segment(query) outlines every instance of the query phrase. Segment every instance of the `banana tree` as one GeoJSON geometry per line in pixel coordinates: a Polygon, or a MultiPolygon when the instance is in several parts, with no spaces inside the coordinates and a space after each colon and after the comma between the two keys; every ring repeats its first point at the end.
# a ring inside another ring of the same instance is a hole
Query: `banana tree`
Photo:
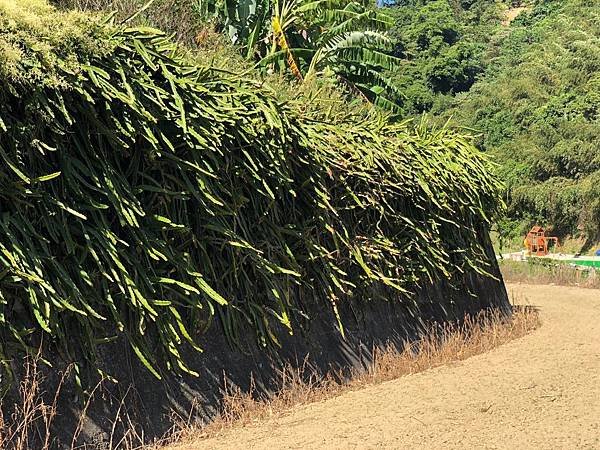
{"type": "Polygon", "coordinates": [[[335,0],[201,0],[201,9],[205,15],[209,14],[242,50],[246,57],[253,59],[264,69],[288,70],[300,81],[318,76],[324,73],[333,73],[342,84],[373,102],[392,108],[396,107],[392,99],[399,95],[392,82],[385,76],[385,72],[397,69],[400,61],[391,55],[392,43],[385,33],[393,23],[390,18],[364,0],[351,1],[335,0]]]}

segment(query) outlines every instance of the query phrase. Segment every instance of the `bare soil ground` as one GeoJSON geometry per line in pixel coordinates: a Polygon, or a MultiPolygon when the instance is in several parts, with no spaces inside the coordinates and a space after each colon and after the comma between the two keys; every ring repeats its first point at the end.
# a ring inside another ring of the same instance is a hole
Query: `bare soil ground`
{"type": "Polygon", "coordinates": [[[348,448],[461,448],[510,449],[519,448],[564,449],[570,448],[600,449],[600,290],[548,285],[508,285],[509,290],[540,309],[542,326],[532,333],[488,352],[463,361],[347,393],[332,399],[299,407],[248,426],[230,429],[218,436],[176,448],[183,450],[199,449],[348,448]]]}
{"type": "Polygon", "coordinates": [[[512,8],[508,8],[505,12],[504,16],[504,20],[502,21],[502,25],[505,26],[509,26],[511,22],[519,16],[522,12],[526,11],[531,8],[529,7],[516,7],[512,8]]]}

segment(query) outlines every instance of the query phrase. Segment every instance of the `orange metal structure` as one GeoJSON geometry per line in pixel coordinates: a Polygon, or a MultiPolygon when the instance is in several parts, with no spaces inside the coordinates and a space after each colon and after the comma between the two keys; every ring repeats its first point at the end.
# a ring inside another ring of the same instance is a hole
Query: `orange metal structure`
{"type": "Polygon", "coordinates": [[[553,241],[555,246],[558,246],[558,238],[556,237],[546,236],[546,233],[543,227],[538,226],[534,226],[528,233],[526,237],[524,242],[527,249],[529,255],[542,256],[548,255],[549,251],[549,243],[553,241]]]}

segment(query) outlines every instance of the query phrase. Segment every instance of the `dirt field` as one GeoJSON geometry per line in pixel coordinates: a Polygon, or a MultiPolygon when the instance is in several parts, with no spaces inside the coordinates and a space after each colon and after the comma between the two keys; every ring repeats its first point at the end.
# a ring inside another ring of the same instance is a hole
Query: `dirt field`
{"type": "Polygon", "coordinates": [[[503,449],[526,448],[569,449],[575,448],[600,449],[600,290],[553,286],[510,285],[509,290],[540,309],[542,326],[532,334],[504,345],[492,351],[449,366],[445,366],[348,393],[333,399],[296,408],[287,413],[247,427],[230,430],[216,438],[200,441],[180,449],[206,449],[343,448],[454,448],[503,449]]]}

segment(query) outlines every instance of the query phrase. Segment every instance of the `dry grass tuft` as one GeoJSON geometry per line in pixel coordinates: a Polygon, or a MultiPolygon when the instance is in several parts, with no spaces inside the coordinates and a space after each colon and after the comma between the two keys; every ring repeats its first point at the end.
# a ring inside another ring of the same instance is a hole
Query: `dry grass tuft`
{"type": "Polygon", "coordinates": [[[147,447],[143,445],[144,437],[140,434],[124,406],[131,388],[127,390],[120,403],[113,420],[108,442],[97,444],[78,444],[87,416],[87,411],[96,395],[101,391],[106,379],[102,377],[89,393],[81,410],[78,414],[76,426],[71,437],[70,445],[57,443],[56,426],[52,424],[59,413],[58,402],[66,382],[72,371],[74,366],[70,365],[60,372],[60,378],[52,393],[44,390],[43,386],[46,380],[41,369],[42,364],[41,353],[24,358],[22,380],[19,385],[17,394],[10,405],[6,397],[0,397],[0,450],[28,450],[32,449],[49,450],[57,448],[101,450],[140,450],[147,447]],[[123,429],[125,433],[117,434],[117,424],[123,429]]]}
{"type": "Polygon", "coordinates": [[[381,350],[377,350],[374,354],[374,362],[365,373],[354,378],[350,383],[369,384],[392,380],[406,375],[419,372],[442,365],[466,359],[472,356],[486,352],[514,339],[522,337],[539,326],[539,316],[536,309],[532,307],[515,307],[512,318],[507,318],[497,311],[472,317],[467,315],[461,324],[448,324],[441,327],[432,327],[423,338],[415,342],[405,344],[404,348],[400,353],[392,347],[381,350]]]}
{"type": "Polygon", "coordinates": [[[481,354],[509,341],[523,336],[535,329],[541,324],[536,308],[525,306],[514,307],[513,317],[508,318],[498,311],[482,313],[474,317],[468,316],[460,323],[440,325],[435,323],[427,330],[422,339],[405,344],[401,351],[392,345],[373,351],[372,362],[366,369],[354,371],[349,378],[334,371],[321,376],[307,362],[296,368],[289,366],[280,372],[279,377],[281,389],[271,394],[262,394],[253,389],[248,392],[226,385],[222,409],[214,421],[207,425],[199,428],[188,421],[181,424],[170,440],[183,448],[195,441],[217,435],[232,427],[247,425],[284,412],[295,406],[326,400],[347,391],[387,381],[481,354]]]}
{"type": "Polygon", "coordinates": [[[47,450],[53,447],[51,429],[52,423],[57,413],[57,402],[63,385],[72,367],[70,365],[63,373],[50,403],[46,401],[44,393],[41,389],[42,376],[39,369],[40,361],[40,353],[35,356],[28,356],[24,361],[24,372],[22,380],[19,386],[19,401],[12,406],[10,417],[5,417],[3,399],[0,399],[0,449],[13,450],[26,450],[34,448],[34,444],[41,450],[47,450]]]}

